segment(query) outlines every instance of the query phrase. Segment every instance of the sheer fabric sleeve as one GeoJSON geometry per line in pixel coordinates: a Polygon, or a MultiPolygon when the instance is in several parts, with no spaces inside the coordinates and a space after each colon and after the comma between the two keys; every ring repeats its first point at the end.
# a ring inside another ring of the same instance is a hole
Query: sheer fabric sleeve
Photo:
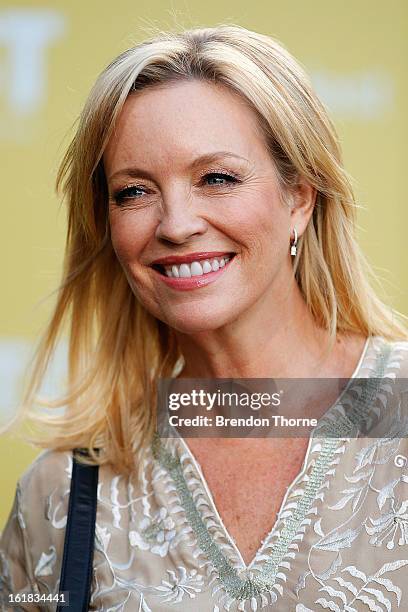
{"type": "Polygon", "coordinates": [[[38,604],[22,602],[15,606],[11,607],[9,597],[23,594],[38,593],[38,590],[33,572],[32,562],[30,558],[26,522],[21,509],[21,484],[18,480],[13,504],[7,522],[0,536],[0,611],[5,612],[11,610],[21,610],[40,611],[38,604]]]}

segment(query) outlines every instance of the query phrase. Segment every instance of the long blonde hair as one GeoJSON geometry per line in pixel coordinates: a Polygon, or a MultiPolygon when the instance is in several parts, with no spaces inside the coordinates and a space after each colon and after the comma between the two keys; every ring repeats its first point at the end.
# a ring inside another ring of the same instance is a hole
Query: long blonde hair
{"type": "Polygon", "coordinates": [[[63,275],[54,312],[38,347],[26,393],[14,423],[27,419],[36,431],[27,439],[41,447],[64,450],[80,446],[89,449],[94,460],[99,464],[110,463],[119,471],[126,472],[134,467],[135,455],[145,448],[155,430],[155,398],[159,377],[170,377],[180,354],[173,330],[153,317],[135,298],[112,248],[107,208],[107,191],[102,160],[103,152],[126,98],[154,85],[184,79],[199,79],[222,84],[242,96],[254,110],[278,171],[283,195],[301,176],[317,189],[317,199],[312,218],[299,242],[294,272],[302,294],[316,321],[329,331],[330,343],[341,332],[357,332],[366,335],[381,335],[390,340],[408,337],[401,315],[386,307],[377,296],[369,281],[371,271],[356,242],[355,235],[356,205],[349,177],[343,167],[339,142],[334,127],[303,69],[281,44],[271,38],[236,25],[220,25],[173,32],[161,32],[121,54],[102,72],[92,89],[81,115],[76,133],[63,159],[57,178],[57,190],[64,195],[68,209],[68,225],[63,275]],[[69,330],[69,352],[67,392],[55,401],[39,401],[36,397],[59,338],[67,322],[69,330]],[[36,404],[53,408],[64,407],[64,414],[39,410],[36,404]],[[95,446],[103,449],[97,458],[92,451],[95,446]]]}

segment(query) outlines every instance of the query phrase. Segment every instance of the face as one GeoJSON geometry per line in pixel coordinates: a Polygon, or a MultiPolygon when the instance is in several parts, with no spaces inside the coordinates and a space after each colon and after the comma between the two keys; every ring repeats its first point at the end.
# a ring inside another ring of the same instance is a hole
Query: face
{"type": "Polygon", "coordinates": [[[149,312],[180,332],[190,333],[214,330],[249,316],[262,303],[269,309],[277,305],[291,275],[290,236],[293,225],[301,235],[309,215],[305,207],[291,208],[281,201],[276,170],[259,129],[255,115],[242,98],[218,84],[190,81],[157,87],[131,95],[126,102],[104,154],[103,160],[109,193],[109,217],[113,247],[134,293],[149,312]]]}

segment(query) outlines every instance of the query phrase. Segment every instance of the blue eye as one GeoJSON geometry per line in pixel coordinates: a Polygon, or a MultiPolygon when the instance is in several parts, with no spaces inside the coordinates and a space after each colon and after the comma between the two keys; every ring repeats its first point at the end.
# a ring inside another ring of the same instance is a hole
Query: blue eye
{"type": "MultiPolygon", "coordinates": [[[[208,173],[202,178],[206,180],[210,178],[214,178],[224,180],[228,183],[236,183],[237,181],[236,177],[233,176],[225,173],[208,173]]],[[[226,183],[214,183],[213,184],[223,185],[226,183]]]]}
{"type": "MultiPolygon", "coordinates": [[[[138,199],[146,193],[145,187],[134,185],[117,191],[113,193],[112,200],[118,205],[125,203],[127,201],[138,199]]],[[[218,182],[210,183],[206,183],[217,186],[231,185],[240,181],[235,176],[225,173],[211,172],[203,176],[201,180],[204,182],[211,180],[215,180],[218,182]]]]}
{"type": "Polygon", "coordinates": [[[136,186],[131,186],[126,188],[115,193],[113,197],[116,203],[122,203],[127,200],[133,199],[139,197],[137,196],[141,194],[134,194],[135,191],[143,191],[143,188],[136,186]]]}

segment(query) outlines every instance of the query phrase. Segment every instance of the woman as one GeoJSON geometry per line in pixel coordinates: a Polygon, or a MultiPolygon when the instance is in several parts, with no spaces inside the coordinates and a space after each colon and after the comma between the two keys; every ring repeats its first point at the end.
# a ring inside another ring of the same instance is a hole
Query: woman
{"type": "MultiPolygon", "coordinates": [[[[67,406],[64,415],[41,415],[33,408],[26,414],[39,429],[35,441],[46,449],[18,481],[15,503],[1,540],[2,578],[5,591],[58,593],[74,447],[87,447],[100,468],[90,610],[297,610],[366,610],[408,607],[407,482],[404,459],[408,452],[405,438],[352,438],[343,418],[335,418],[336,436],[320,438],[189,438],[154,437],[157,384],[161,378],[366,378],[380,380],[406,376],[408,340],[404,326],[376,296],[368,281],[369,270],[354,238],[355,203],[333,125],[300,66],[280,44],[265,36],[234,25],[161,34],[121,54],[101,73],[90,95],[57,179],[68,203],[69,217],[64,275],[55,311],[41,346],[25,404],[31,406],[65,319],[70,321],[69,383],[66,396],[51,406],[67,406]]],[[[375,394],[367,407],[378,414],[375,394]]]]}

